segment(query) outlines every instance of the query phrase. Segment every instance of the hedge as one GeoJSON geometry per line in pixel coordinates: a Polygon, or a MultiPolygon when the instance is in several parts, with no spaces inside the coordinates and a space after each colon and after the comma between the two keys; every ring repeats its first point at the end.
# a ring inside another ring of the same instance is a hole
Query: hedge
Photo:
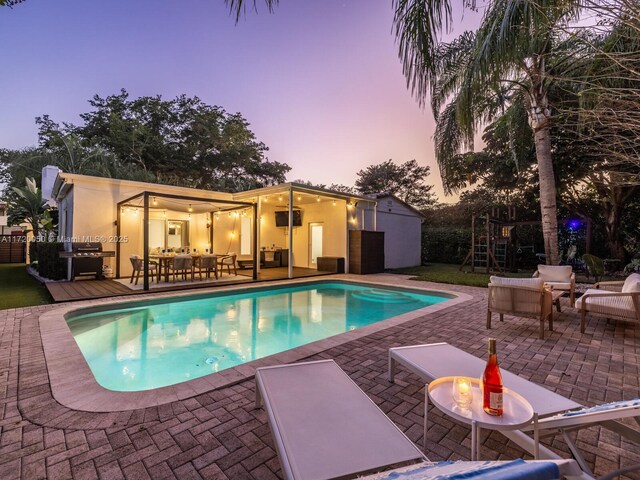
{"type": "Polygon", "coordinates": [[[462,227],[441,227],[425,226],[422,232],[422,263],[425,264],[431,262],[438,263],[461,264],[468,252],[471,246],[471,229],[462,227]]]}
{"type": "Polygon", "coordinates": [[[64,243],[60,242],[31,242],[29,248],[30,258],[31,262],[37,261],[38,274],[42,277],[54,280],[59,280],[67,277],[67,260],[59,258],[59,252],[64,251],[64,243]]]}

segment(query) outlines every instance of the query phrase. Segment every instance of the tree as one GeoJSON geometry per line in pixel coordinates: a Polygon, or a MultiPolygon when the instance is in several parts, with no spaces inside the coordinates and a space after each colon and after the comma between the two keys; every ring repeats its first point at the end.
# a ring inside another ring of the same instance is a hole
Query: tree
{"type": "Polygon", "coordinates": [[[372,165],[357,173],[358,178],[355,183],[356,190],[362,194],[383,193],[389,193],[418,209],[425,209],[435,203],[435,196],[432,190],[434,186],[426,184],[426,179],[430,173],[430,168],[426,166],[419,166],[416,160],[411,160],[397,166],[391,159],[380,164],[372,165]]]}
{"type": "Polygon", "coordinates": [[[37,186],[34,178],[27,178],[25,188],[12,187],[16,196],[8,203],[9,217],[9,224],[17,224],[25,222],[29,223],[34,237],[38,238],[40,235],[40,229],[43,224],[48,227],[52,223],[52,219],[48,212],[48,206],[45,200],[43,200],[41,191],[37,186]]]}
{"type": "Polygon", "coordinates": [[[73,134],[85,148],[92,149],[97,147],[117,158],[123,165],[155,175],[157,181],[196,188],[231,192],[262,187],[284,182],[286,173],[291,169],[288,165],[266,159],[267,147],[256,139],[247,122],[239,113],[229,114],[220,107],[207,105],[196,97],[189,98],[184,95],[165,101],[159,96],[131,99],[124,89],[118,94],[103,98],[97,95],[89,102],[94,110],[80,115],[85,124],[78,126],[67,124],[59,125],[46,115],[36,119],[41,147],[47,151],[64,150],[63,139],[73,134]]]}

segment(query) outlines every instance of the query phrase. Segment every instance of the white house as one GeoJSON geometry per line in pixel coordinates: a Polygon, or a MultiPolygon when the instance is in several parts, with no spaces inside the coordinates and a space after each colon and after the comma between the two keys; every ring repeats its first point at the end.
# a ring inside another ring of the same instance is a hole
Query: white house
{"type": "Polygon", "coordinates": [[[421,251],[423,214],[400,199],[388,193],[378,193],[367,196],[377,201],[376,216],[376,230],[385,232],[385,269],[392,269],[417,266],[421,264],[421,251]]]}
{"type": "MultiPolygon", "coordinates": [[[[258,278],[262,269],[277,266],[284,278],[312,274],[322,262],[342,259],[348,272],[349,230],[376,230],[385,232],[385,268],[419,265],[420,261],[420,213],[390,195],[368,196],[351,195],[294,183],[289,183],[232,194],[165,185],[64,173],[55,167],[48,166],[43,169],[43,197],[55,203],[59,209],[59,233],[70,251],[72,242],[99,241],[105,250],[115,251],[115,257],[104,260],[120,278],[129,276],[132,270],[131,255],[138,255],[148,262],[152,256],[168,250],[236,254],[239,266],[246,267],[244,274],[258,278]],[[382,201],[385,211],[375,211],[382,201]]],[[[145,289],[149,281],[145,278],[145,289]]]]}

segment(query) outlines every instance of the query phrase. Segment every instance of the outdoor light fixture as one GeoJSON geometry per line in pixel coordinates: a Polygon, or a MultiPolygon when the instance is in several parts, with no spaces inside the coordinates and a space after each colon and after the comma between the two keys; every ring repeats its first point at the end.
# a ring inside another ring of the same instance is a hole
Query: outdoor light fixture
{"type": "Polygon", "coordinates": [[[157,198],[155,197],[153,197],[153,205],[156,206],[157,204],[157,198]]]}
{"type": "Polygon", "coordinates": [[[302,198],[303,197],[299,196],[297,197],[298,201],[301,201],[302,198]]]}
{"type": "Polygon", "coordinates": [[[279,197],[279,201],[282,201],[283,199],[281,195],[279,197]]]}
{"type": "Polygon", "coordinates": [[[233,238],[235,237],[235,232],[233,231],[231,232],[230,233],[230,237],[233,238]]]}
{"type": "Polygon", "coordinates": [[[166,215],[166,211],[167,210],[163,211],[163,216],[166,217],[167,213],[166,215]]]}
{"type": "Polygon", "coordinates": [[[336,206],[336,202],[334,199],[333,204],[334,208],[336,206]]]}
{"type": "Polygon", "coordinates": [[[318,195],[316,199],[318,203],[319,201],[320,203],[320,198],[318,195]]]}

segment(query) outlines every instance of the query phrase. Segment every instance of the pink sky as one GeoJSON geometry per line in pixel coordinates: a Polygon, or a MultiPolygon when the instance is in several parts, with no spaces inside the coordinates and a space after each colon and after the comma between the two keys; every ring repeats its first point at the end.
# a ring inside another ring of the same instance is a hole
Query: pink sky
{"type": "MultiPolygon", "coordinates": [[[[353,184],[358,170],[391,158],[398,163],[413,159],[432,168],[431,180],[443,201],[442,190],[433,151],[434,120],[429,109],[422,111],[407,90],[391,29],[393,14],[390,0],[363,0],[283,1],[272,16],[259,2],[259,14],[250,13],[236,25],[220,0],[185,0],[180,2],[115,0],[106,2],[28,0],[12,9],[0,9],[0,38],[5,46],[3,55],[4,72],[0,94],[0,147],[17,148],[37,144],[34,116],[49,113],[54,120],[79,123],[78,114],[88,110],[87,100],[96,93],[105,96],[126,88],[132,96],[160,94],[169,98],[184,93],[246,116],[259,140],[269,146],[268,158],[291,165],[289,180],[303,179],[318,183],[353,184]]],[[[478,22],[478,14],[456,12],[456,34],[478,22]]]]}

